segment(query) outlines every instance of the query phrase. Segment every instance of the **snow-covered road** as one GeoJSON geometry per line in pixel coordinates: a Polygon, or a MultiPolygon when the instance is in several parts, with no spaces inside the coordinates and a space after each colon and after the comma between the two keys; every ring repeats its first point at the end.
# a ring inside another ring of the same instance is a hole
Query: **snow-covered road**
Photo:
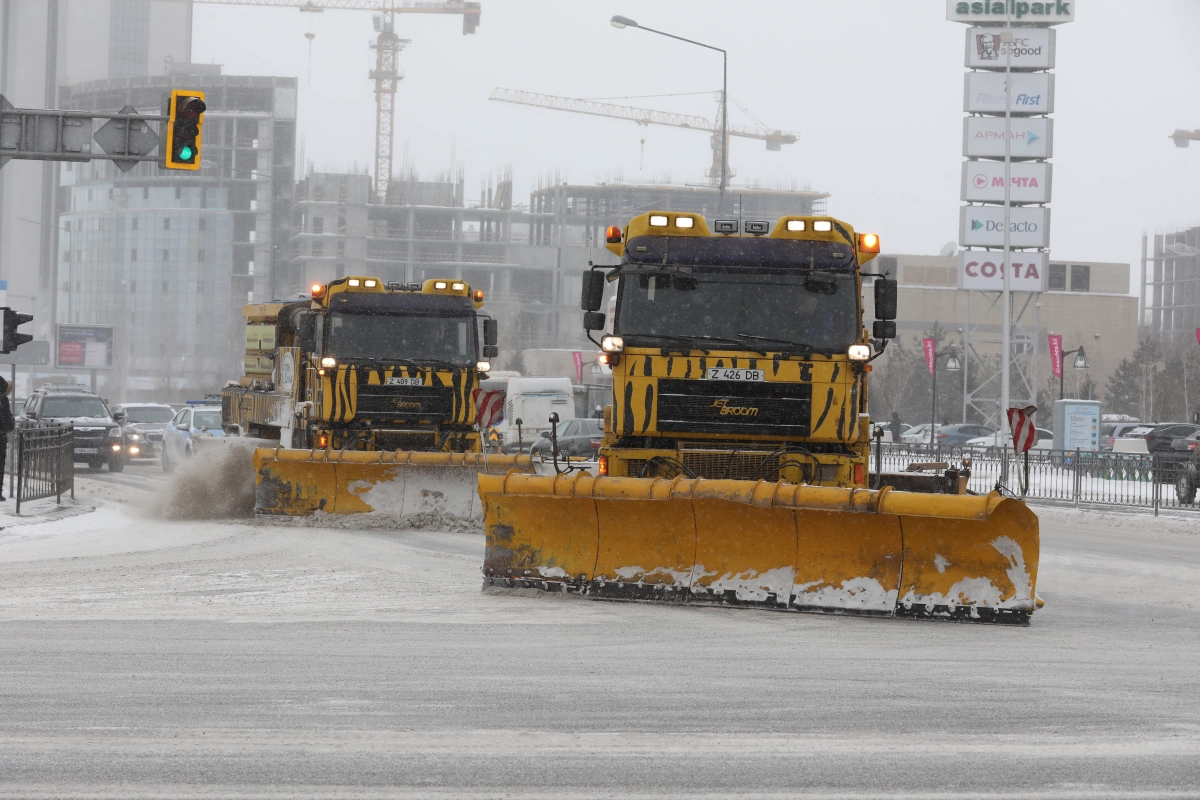
{"type": "Polygon", "coordinates": [[[1200,796],[1200,528],[1192,521],[1039,509],[1044,533],[1040,593],[1048,602],[1029,628],[873,620],[734,610],[601,603],[573,598],[481,595],[482,535],[167,522],[147,510],[149,493],[115,482],[81,480],[80,492],[101,504],[92,514],[0,530],[0,797],[740,797],[1200,796]]]}

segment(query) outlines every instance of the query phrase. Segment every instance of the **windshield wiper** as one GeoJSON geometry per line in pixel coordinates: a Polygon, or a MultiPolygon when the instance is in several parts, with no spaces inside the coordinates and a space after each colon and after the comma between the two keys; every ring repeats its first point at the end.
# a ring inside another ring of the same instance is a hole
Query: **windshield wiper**
{"type": "Polygon", "coordinates": [[[808,353],[817,352],[821,353],[832,352],[829,348],[818,348],[806,343],[801,343],[779,338],[761,336],[745,333],[737,333],[739,337],[780,344],[791,347],[800,352],[808,353]]]}
{"type": "MultiPolygon", "coordinates": [[[[625,337],[632,337],[655,338],[678,342],[688,345],[691,349],[695,349],[708,353],[708,349],[695,346],[694,340],[700,340],[743,348],[747,346],[745,342],[738,339],[697,334],[689,336],[678,336],[674,335],[645,333],[639,334],[620,334],[625,337]]],[[[750,352],[761,352],[756,349],[750,352]]]]}

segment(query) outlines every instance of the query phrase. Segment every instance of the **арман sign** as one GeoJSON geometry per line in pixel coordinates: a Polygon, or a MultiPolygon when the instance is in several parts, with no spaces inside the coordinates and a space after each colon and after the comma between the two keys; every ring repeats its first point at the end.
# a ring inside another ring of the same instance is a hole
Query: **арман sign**
{"type": "MultiPolygon", "coordinates": [[[[1044,159],[1052,157],[1053,119],[1048,117],[1015,117],[1010,120],[1009,130],[1011,159],[1044,159]]],[[[1005,158],[1005,119],[1001,117],[970,116],[964,118],[964,144],[963,155],[972,158],[1005,158]]]]}

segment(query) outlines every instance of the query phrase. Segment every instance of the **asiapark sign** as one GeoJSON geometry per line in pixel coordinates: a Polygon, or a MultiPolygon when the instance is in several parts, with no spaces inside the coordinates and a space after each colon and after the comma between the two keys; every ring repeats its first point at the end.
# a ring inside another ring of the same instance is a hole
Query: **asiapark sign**
{"type": "MultiPolygon", "coordinates": [[[[1052,113],[1054,104],[1054,74],[1046,72],[1012,73],[1011,114],[1015,116],[1052,113]]],[[[1002,72],[967,72],[964,90],[964,111],[971,113],[1005,114],[1006,87],[1007,75],[1002,72]]]]}
{"type": "MultiPolygon", "coordinates": [[[[959,242],[962,246],[999,247],[1004,246],[1004,222],[1005,210],[1003,206],[964,206],[960,208],[960,229],[959,242]]],[[[1043,248],[1048,246],[1049,236],[1050,210],[1042,206],[1015,206],[1010,209],[1010,246],[1016,248],[1043,248]]]]}
{"type": "MultiPolygon", "coordinates": [[[[1046,117],[1031,117],[1027,118],[1015,118],[1009,123],[1012,159],[1042,159],[1051,158],[1053,153],[1053,119],[1046,117]]],[[[1005,158],[1005,119],[1001,117],[985,117],[973,116],[964,118],[963,155],[972,158],[1005,158]]]]}
{"type": "MultiPolygon", "coordinates": [[[[1003,254],[999,251],[964,250],[959,252],[957,275],[957,288],[964,290],[991,291],[1002,291],[1004,281],[1003,254]]],[[[1010,286],[1011,291],[1034,292],[1044,292],[1047,253],[1039,251],[1020,252],[1015,250],[1010,256],[1012,271],[1010,286]]]]}
{"type": "MultiPolygon", "coordinates": [[[[963,165],[961,199],[968,202],[1003,203],[1005,199],[1004,184],[1004,163],[997,161],[965,161],[963,165]]],[[[1049,203],[1051,195],[1051,165],[1042,161],[1013,162],[1010,166],[1010,199],[1013,204],[1049,203]]]]}
{"type": "Polygon", "coordinates": [[[1055,30],[1047,28],[1027,28],[1014,31],[1012,44],[1001,41],[1003,30],[995,28],[971,28],[966,31],[966,47],[965,66],[969,68],[1005,71],[1010,65],[1013,70],[1038,70],[1053,69],[1055,65],[1055,30]]]}
{"type": "Polygon", "coordinates": [[[1074,22],[1076,0],[1052,0],[1048,2],[1037,2],[1030,0],[947,0],[947,20],[977,25],[1005,25],[1007,20],[1014,26],[1043,26],[1074,22]]]}

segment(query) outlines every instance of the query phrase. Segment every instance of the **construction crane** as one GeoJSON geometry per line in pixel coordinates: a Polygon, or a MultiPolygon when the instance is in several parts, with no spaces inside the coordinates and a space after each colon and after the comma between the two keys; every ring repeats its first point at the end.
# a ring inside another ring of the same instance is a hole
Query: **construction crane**
{"type": "MultiPolygon", "coordinates": [[[[189,0],[195,4],[294,8],[304,12],[320,13],[327,9],[371,11],[381,15],[377,39],[373,46],[376,51],[376,66],[368,76],[374,81],[377,110],[376,117],[375,165],[376,195],[379,203],[385,202],[392,169],[394,134],[394,100],[398,85],[403,76],[398,72],[397,55],[410,40],[402,40],[396,35],[394,22],[396,14],[428,14],[461,15],[463,19],[463,35],[473,34],[480,23],[481,3],[461,0],[445,0],[441,2],[413,2],[409,0],[189,0]]],[[[188,0],[158,0],[162,2],[183,2],[188,0]]]]}
{"type": "Polygon", "coordinates": [[[1185,130],[1176,130],[1170,137],[1178,148],[1188,148],[1190,141],[1200,141],[1200,130],[1189,131],[1185,130]]]}
{"type": "MultiPolygon", "coordinates": [[[[715,186],[721,177],[721,152],[728,153],[728,147],[722,148],[720,110],[723,106],[721,102],[721,92],[716,92],[718,103],[718,115],[715,122],[703,117],[607,103],[584,99],[562,97],[506,88],[496,88],[490,96],[490,100],[604,117],[629,120],[644,126],[653,124],[702,131],[710,134],[713,162],[706,175],[715,186]]],[[[779,151],[784,144],[793,144],[799,140],[799,134],[770,129],[728,126],[727,136],[764,140],[768,150],[779,151]]],[[[726,173],[731,177],[734,173],[726,162],[726,173]]]]}

